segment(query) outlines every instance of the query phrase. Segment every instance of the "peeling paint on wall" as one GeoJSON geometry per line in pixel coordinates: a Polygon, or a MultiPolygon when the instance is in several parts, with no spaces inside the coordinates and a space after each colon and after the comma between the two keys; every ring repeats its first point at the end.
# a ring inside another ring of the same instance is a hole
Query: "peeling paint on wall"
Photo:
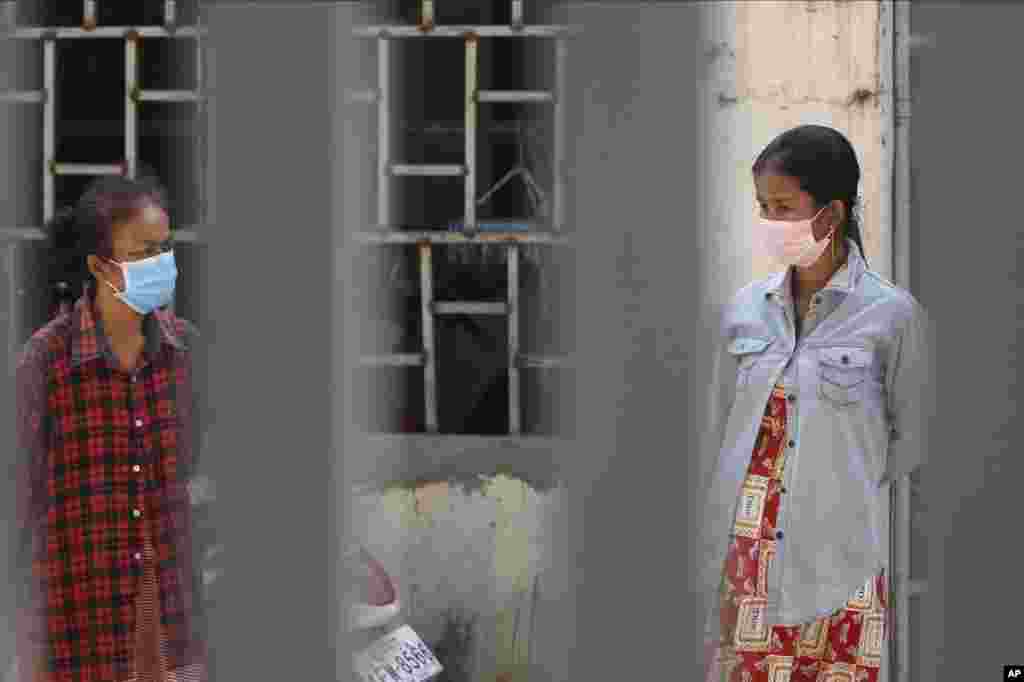
{"type": "Polygon", "coordinates": [[[487,477],[479,488],[471,491],[445,483],[430,483],[411,490],[393,490],[383,494],[370,493],[359,496],[353,506],[360,540],[378,557],[400,585],[404,619],[428,642],[445,641],[446,651],[458,662],[450,679],[494,679],[501,674],[510,682],[525,682],[535,647],[536,612],[550,537],[549,521],[560,496],[553,492],[538,492],[525,482],[506,476],[487,477]],[[473,670],[471,678],[458,677],[462,665],[473,670]]]}

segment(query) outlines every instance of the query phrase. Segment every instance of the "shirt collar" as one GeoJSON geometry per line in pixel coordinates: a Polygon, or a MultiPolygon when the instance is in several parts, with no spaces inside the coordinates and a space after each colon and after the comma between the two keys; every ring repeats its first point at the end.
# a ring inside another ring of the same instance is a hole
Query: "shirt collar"
{"type": "MultiPolygon", "coordinates": [[[[73,367],[102,356],[112,359],[112,353],[108,337],[103,330],[101,317],[97,313],[91,284],[87,283],[81,296],[72,309],[72,326],[71,363],[73,367]]],[[[166,310],[158,310],[143,317],[143,331],[145,339],[144,353],[151,359],[156,357],[162,345],[166,344],[178,350],[186,349],[186,343],[176,332],[171,313],[166,310]]]]}
{"type": "MultiPolygon", "coordinates": [[[[860,276],[867,267],[859,248],[853,240],[847,238],[848,254],[846,261],[831,277],[823,290],[833,290],[848,294],[856,286],[860,276]]],[[[768,285],[769,292],[775,297],[788,300],[791,296],[791,279],[793,267],[790,267],[773,275],[770,279],[768,285]]]]}

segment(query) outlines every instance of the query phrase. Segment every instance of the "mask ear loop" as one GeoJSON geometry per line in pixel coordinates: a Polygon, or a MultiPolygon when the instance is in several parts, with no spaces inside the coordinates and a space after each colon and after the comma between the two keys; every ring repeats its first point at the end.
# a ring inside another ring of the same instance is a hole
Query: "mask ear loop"
{"type": "MultiPolygon", "coordinates": [[[[104,261],[105,259],[108,263],[116,265],[121,269],[122,275],[125,279],[126,289],[127,287],[127,276],[122,264],[107,258],[103,258],[104,261]]],[[[105,278],[101,278],[104,283],[116,294],[120,294],[124,292],[118,291],[116,287],[107,280],[105,278]]]]}

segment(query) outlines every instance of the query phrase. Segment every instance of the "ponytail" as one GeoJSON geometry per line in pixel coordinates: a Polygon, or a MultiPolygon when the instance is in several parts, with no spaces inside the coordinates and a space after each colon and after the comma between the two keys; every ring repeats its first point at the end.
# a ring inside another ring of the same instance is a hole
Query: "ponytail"
{"type": "Polygon", "coordinates": [[[863,244],[860,226],[862,221],[860,219],[861,207],[857,197],[845,201],[847,212],[847,219],[845,229],[846,236],[852,240],[858,246],[863,261],[867,264],[866,253],[863,244]]]}
{"type": "Polygon", "coordinates": [[[45,228],[48,236],[51,254],[49,261],[48,286],[52,294],[56,295],[59,302],[76,299],[81,295],[88,272],[76,207],[67,207],[55,214],[45,228]]]}

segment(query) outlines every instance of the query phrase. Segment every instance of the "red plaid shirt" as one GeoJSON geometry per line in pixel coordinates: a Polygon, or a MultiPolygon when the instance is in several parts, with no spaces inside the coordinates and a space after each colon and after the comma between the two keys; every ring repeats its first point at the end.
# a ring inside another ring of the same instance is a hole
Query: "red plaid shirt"
{"type": "Polygon", "coordinates": [[[202,512],[194,510],[202,410],[201,391],[193,391],[193,381],[206,377],[195,327],[166,310],[144,318],[146,343],[140,365],[132,375],[122,371],[113,354],[88,289],[72,310],[62,313],[30,338],[17,366],[19,460],[17,465],[20,535],[11,555],[19,582],[19,667],[26,682],[41,668],[47,682],[117,682],[135,675],[136,598],[140,598],[146,535],[152,539],[163,645],[169,670],[205,668],[202,512]]]}

